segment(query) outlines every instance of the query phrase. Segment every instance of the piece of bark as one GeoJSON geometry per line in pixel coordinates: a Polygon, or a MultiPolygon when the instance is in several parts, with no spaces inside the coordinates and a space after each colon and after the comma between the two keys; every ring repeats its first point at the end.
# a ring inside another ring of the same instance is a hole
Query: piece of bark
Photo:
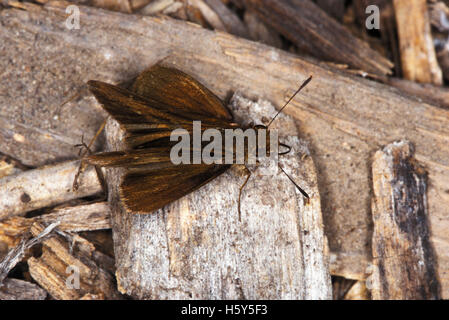
{"type": "Polygon", "coordinates": [[[26,253],[28,249],[29,249],[45,240],[47,238],[51,236],[53,231],[57,227],[58,223],[53,223],[44,227],[44,225],[40,225],[39,232],[34,233],[34,237],[29,237],[28,235],[22,239],[21,243],[14,248],[10,250],[6,256],[1,259],[0,263],[0,287],[10,271],[22,260],[26,253]]]}
{"type": "Polygon", "coordinates": [[[17,217],[11,217],[0,222],[0,242],[7,246],[7,248],[13,248],[20,242],[22,238],[30,229],[33,223],[38,222],[48,224],[55,222],[59,222],[58,229],[60,230],[70,232],[91,231],[111,228],[110,219],[110,210],[109,206],[105,201],[96,203],[74,206],[57,209],[47,214],[31,218],[17,217]]]}
{"type": "Polygon", "coordinates": [[[280,1],[268,0],[247,0],[248,6],[258,14],[260,18],[300,48],[311,55],[326,60],[340,63],[344,63],[354,68],[359,69],[376,74],[390,74],[392,65],[390,61],[372,49],[363,41],[353,36],[346,28],[329,16],[314,3],[309,0],[284,0],[280,1]]]}
{"type": "Polygon", "coordinates": [[[403,79],[395,78],[386,78],[386,83],[391,85],[416,98],[421,99],[427,103],[433,104],[449,110],[449,92],[447,88],[426,83],[419,83],[403,79]]]}
{"type": "Polygon", "coordinates": [[[235,13],[231,10],[220,0],[204,0],[205,3],[218,15],[224,26],[226,31],[232,34],[236,35],[240,37],[249,38],[249,33],[246,27],[235,13]]]}
{"type": "Polygon", "coordinates": [[[432,38],[426,0],[393,0],[399,39],[402,72],[405,79],[425,83],[432,83],[438,85],[443,85],[442,72],[438,64],[432,38]]]}
{"type": "Polygon", "coordinates": [[[176,1],[172,0],[154,0],[156,1],[152,1],[142,8],[139,13],[141,14],[148,15],[153,15],[161,12],[170,6],[176,1]]]}
{"type": "MultiPolygon", "coordinates": [[[[78,236],[70,236],[67,238],[58,235],[43,241],[42,256],[35,258],[33,257],[27,260],[31,277],[55,299],[69,300],[78,299],[120,299],[120,295],[117,291],[111,268],[111,259],[97,251],[93,245],[86,240],[78,236]],[[104,260],[108,261],[106,266],[104,260]]],[[[32,230],[33,234],[39,233],[42,225],[34,224],[32,230]]]]}
{"type": "Polygon", "coordinates": [[[259,41],[268,45],[278,48],[282,48],[282,41],[279,34],[270,28],[265,25],[254,12],[250,10],[246,10],[244,14],[244,21],[248,29],[249,35],[252,40],[259,41]]]}
{"type": "Polygon", "coordinates": [[[223,23],[217,14],[202,0],[189,0],[186,5],[186,9],[188,20],[198,24],[206,28],[210,28],[221,31],[226,31],[225,27],[223,23]]]}
{"type": "Polygon", "coordinates": [[[320,8],[328,14],[338,21],[342,22],[345,10],[345,1],[343,0],[315,0],[315,1],[320,8]]]}
{"type": "Polygon", "coordinates": [[[447,32],[449,31],[449,9],[448,5],[441,1],[437,1],[429,4],[429,13],[431,24],[436,30],[432,34],[434,38],[435,47],[438,63],[442,70],[443,76],[445,80],[449,80],[449,47],[448,43],[449,41],[447,32]]]}
{"type": "Polygon", "coordinates": [[[438,272],[442,286],[443,298],[449,298],[449,245],[447,208],[449,204],[449,132],[447,128],[449,112],[427,103],[413,99],[396,89],[362,78],[345,74],[340,70],[311,62],[277,49],[219,32],[209,31],[191,24],[164,17],[139,17],[80,6],[82,13],[82,29],[71,32],[64,27],[66,2],[53,2],[42,7],[23,2],[24,9],[3,9],[0,13],[0,56],[0,67],[10,79],[1,83],[0,123],[18,123],[16,127],[6,130],[0,125],[0,146],[19,161],[37,166],[57,158],[77,157],[72,147],[68,148],[66,141],[80,142],[83,129],[87,138],[93,136],[103,119],[103,112],[91,96],[83,98],[69,108],[76,117],[63,112],[57,122],[51,116],[64,96],[64,88],[78,87],[81,79],[95,79],[113,83],[118,83],[134,77],[143,70],[161,60],[195,77],[223,99],[237,89],[251,97],[261,97],[269,100],[279,107],[289,98],[302,80],[313,73],[314,79],[290,104],[283,112],[293,116],[298,122],[301,135],[310,141],[310,149],[319,173],[318,180],[326,232],[334,258],[330,268],[342,276],[361,280],[365,278],[364,271],[371,258],[372,218],[370,208],[372,191],[371,172],[372,155],[384,144],[406,137],[416,146],[416,158],[429,169],[428,200],[433,242],[438,256],[438,272]],[[45,122],[54,126],[51,132],[61,139],[47,141],[54,147],[48,148],[34,132],[48,132],[45,122]],[[29,143],[25,146],[10,137],[23,128],[28,128],[26,138],[29,143]],[[23,83],[40,83],[35,91],[22,91],[23,83]],[[23,115],[28,113],[30,105],[34,106],[33,121],[23,115]],[[34,102],[37,98],[47,102],[46,109],[34,102]],[[24,74],[22,67],[29,71],[24,74]],[[111,43],[119,44],[112,48],[111,43]]]}
{"type": "Polygon", "coordinates": [[[177,1],[174,2],[174,3],[167,7],[162,11],[163,14],[172,16],[174,18],[185,20],[187,20],[187,15],[186,15],[184,6],[181,2],[177,1]]]}
{"type": "Polygon", "coordinates": [[[347,292],[344,297],[344,300],[370,300],[370,294],[365,284],[365,281],[356,281],[347,292]]]}
{"type": "Polygon", "coordinates": [[[373,168],[373,183],[374,195],[372,207],[374,227],[373,239],[372,243],[374,268],[370,280],[373,299],[398,299],[402,300],[417,299],[441,299],[440,286],[437,276],[436,261],[433,247],[430,241],[427,200],[427,175],[423,168],[414,160],[412,145],[406,141],[399,141],[385,147],[374,155],[373,168]]]}
{"type": "Polygon", "coordinates": [[[95,7],[102,8],[114,11],[122,12],[127,13],[131,13],[132,9],[131,4],[129,0],[90,0],[90,5],[94,6],[95,7]]]}
{"type": "MultiPolygon", "coordinates": [[[[279,135],[279,140],[293,147],[290,154],[280,158],[281,165],[311,196],[309,204],[282,172],[264,167],[263,162],[258,168],[250,167],[253,173],[243,192],[241,205],[242,213],[240,222],[238,211],[238,193],[246,177],[231,169],[198,190],[154,213],[145,215],[137,215],[125,210],[119,199],[118,188],[122,169],[109,169],[108,177],[109,200],[111,204],[118,286],[120,291],[136,298],[153,299],[330,299],[332,294],[328,267],[327,240],[324,235],[314,165],[304,142],[298,139],[294,122],[285,115],[280,115],[269,129],[273,130],[283,128],[279,135]]],[[[231,104],[237,122],[248,124],[250,120],[260,124],[262,118],[271,119],[276,111],[268,102],[260,101],[256,104],[235,94],[231,104]]],[[[115,121],[110,121],[106,128],[108,146],[115,151],[123,148],[122,132],[115,121]]]]}
{"type": "Polygon", "coordinates": [[[0,287],[0,300],[44,300],[48,294],[44,290],[35,284],[25,281],[18,279],[11,278],[7,278],[4,282],[2,287],[0,287]]]}
{"type": "Polygon", "coordinates": [[[79,176],[79,187],[75,192],[72,187],[75,175],[79,167],[79,161],[71,161],[27,171],[0,179],[0,220],[13,216],[26,214],[24,213],[41,208],[54,205],[78,198],[94,195],[102,191],[95,169],[92,167],[87,167],[85,171],[79,176]]]}
{"type": "Polygon", "coordinates": [[[137,11],[141,9],[147,5],[151,2],[154,2],[154,0],[128,0],[131,8],[131,12],[133,12],[137,11]]]}

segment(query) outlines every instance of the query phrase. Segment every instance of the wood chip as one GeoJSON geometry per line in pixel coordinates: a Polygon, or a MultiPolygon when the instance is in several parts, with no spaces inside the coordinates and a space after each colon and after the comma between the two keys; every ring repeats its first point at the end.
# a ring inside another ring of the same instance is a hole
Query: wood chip
{"type": "Polygon", "coordinates": [[[216,13],[222,22],[224,26],[226,31],[230,33],[240,37],[249,38],[249,33],[246,27],[235,13],[231,10],[220,0],[204,0],[207,5],[216,13]]]}
{"type": "MultiPolygon", "coordinates": [[[[69,300],[78,299],[120,299],[121,295],[117,291],[115,282],[110,270],[101,263],[103,259],[109,259],[102,254],[95,250],[94,246],[86,240],[78,236],[73,236],[67,235],[66,238],[59,235],[43,241],[42,255],[38,258],[31,257],[28,261],[29,270],[33,279],[55,299],[69,300]]],[[[32,230],[33,234],[39,233],[42,227],[38,224],[34,224],[32,230]]]]}
{"type": "Polygon", "coordinates": [[[438,64],[432,38],[426,0],[393,0],[396,18],[400,48],[402,69],[404,78],[418,82],[431,83],[438,85],[443,85],[442,72],[438,64]]]}
{"type": "Polygon", "coordinates": [[[38,216],[32,218],[14,217],[6,219],[0,222],[0,242],[10,248],[16,247],[25,234],[29,231],[32,224],[38,222],[48,224],[55,222],[59,223],[58,229],[64,231],[70,232],[91,231],[111,228],[110,219],[110,210],[107,202],[94,203],[67,207],[54,210],[50,213],[38,216]]]}
{"type": "Polygon", "coordinates": [[[34,234],[34,237],[28,238],[24,238],[19,245],[9,251],[7,255],[0,262],[0,286],[8,274],[22,259],[25,255],[26,251],[50,236],[54,229],[57,227],[58,223],[53,223],[45,227],[42,224],[39,228],[40,232],[34,234]]]}
{"type": "Polygon", "coordinates": [[[75,192],[72,187],[75,175],[79,167],[79,161],[71,161],[27,171],[0,179],[0,220],[13,216],[21,215],[33,210],[62,203],[69,200],[87,196],[94,195],[102,191],[99,181],[94,168],[88,167],[79,178],[80,186],[75,192]]]}
{"type": "Polygon", "coordinates": [[[249,7],[257,13],[261,19],[295,44],[302,50],[324,60],[347,64],[353,68],[359,69],[377,74],[391,74],[392,63],[375,51],[371,49],[365,42],[355,37],[339,23],[329,16],[313,2],[309,0],[294,1],[292,2],[284,0],[280,1],[268,0],[248,0],[249,7]]]}
{"type": "Polygon", "coordinates": [[[439,299],[441,295],[437,271],[435,251],[430,240],[429,220],[427,202],[427,174],[413,157],[413,147],[406,141],[400,141],[389,145],[374,155],[373,170],[373,181],[374,197],[372,206],[374,229],[372,245],[374,264],[373,273],[369,280],[373,299],[397,299],[401,300],[418,299],[439,299]]]}
{"type": "Polygon", "coordinates": [[[173,0],[154,0],[156,1],[152,1],[147,5],[138,12],[145,15],[153,15],[161,12],[165,9],[172,5],[175,1],[173,0]]]}
{"type": "Polygon", "coordinates": [[[96,7],[110,10],[115,11],[127,13],[131,13],[132,11],[131,5],[129,0],[91,0],[91,5],[96,7]]]}
{"type": "Polygon", "coordinates": [[[4,282],[2,287],[0,287],[0,300],[44,300],[47,296],[46,291],[41,288],[37,285],[29,282],[18,279],[11,278],[7,278],[4,282]]]}

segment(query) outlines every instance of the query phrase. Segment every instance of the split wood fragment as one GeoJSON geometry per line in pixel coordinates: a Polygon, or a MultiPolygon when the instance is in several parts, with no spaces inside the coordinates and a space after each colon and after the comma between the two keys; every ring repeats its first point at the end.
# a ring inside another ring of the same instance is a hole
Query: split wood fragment
{"type": "Polygon", "coordinates": [[[55,228],[57,227],[58,223],[56,222],[44,227],[43,225],[39,228],[39,232],[34,234],[34,237],[24,237],[19,245],[9,251],[7,255],[0,260],[0,286],[8,274],[22,259],[25,255],[26,251],[42,241],[48,237],[50,237],[55,228]]]}
{"type": "Polygon", "coordinates": [[[37,285],[33,283],[18,279],[10,278],[5,279],[3,287],[0,287],[0,300],[44,300],[47,296],[46,291],[41,288],[37,285]]]}
{"type": "Polygon", "coordinates": [[[420,299],[441,299],[440,285],[437,274],[436,263],[436,258],[433,246],[430,241],[429,214],[427,203],[427,179],[425,171],[414,159],[412,145],[406,141],[400,141],[389,145],[374,155],[373,172],[374,197],[372,205],[374,228],[372,244],[374,260],[373,274],[369,279],[373,299],[395,299],[399,300],[420,299]]]}
{"type": "Polygon", "coordinates": [[[87,168],[80,177],[80,187],[75,192],[72,187],[75,175],[79,167],[79,161],[71,161],[39,168],[4,177],[0,181],[0,220],[13,216],[22,215],[30,211],[62,203],[74,199],[94,195],[102,191],[95,170],[91,167],[87,168]]]}
{"type": "Polygon", "coordinates": [[[55,222],[59,222],[58,229],[60,230],[70,232],[91,231],[111,228],[110,217],[110,209],[107,202],[96,202],[98,203],[85,204],[74,206],[65,207],[53,210],[51,213],[45,214],[31,218],[17,217],[13,217],[0,221],[0,243],[10,249],[18,245],[22,238],[30,229],[33,223],[37,222],[45,224],[49,224],[55,222]]]}
{"type": "Polygon", "coordinates": [[[355,37],[343,26],[324,12],[320,7],[310,0],[284,0],[280,1],[268,0],[247,0],[246,2],[249,9],[257,13],[261,19],[295,44],[301,49],[309,53],[326,61],[332,61],[346,64],[354,68],[382,75],[391,74],[392,63],[387,59],[371,48],[363,41],[355,37]]]}
{"type": "Polygon", "coordinates": [[[402,69],[404,78],[418,82],[431,83],[438,85],[442,85],[442,72],[438,64],[432,39],[430,23],[426,0],[393,0],[399,39],[402,69]]]}
{"type": "MultiPolygon", "coordinates": [[[[117,290],[113,275],[114,270],[110,269],[111,265],[110,258],[95,250],[94,246],[86,240],[76,235],[71,236],[68,233],[65,238],[60,235],[53,236],[43,242],[42,255],[37,258],[32,257],[28,259],[29,271],[34,280],[43,288],[55,299],[120,299],[121,297],[117,290]]],[[[42,226],[36,222],[32,229],[33,234],[41,232],[42,226]]]]}

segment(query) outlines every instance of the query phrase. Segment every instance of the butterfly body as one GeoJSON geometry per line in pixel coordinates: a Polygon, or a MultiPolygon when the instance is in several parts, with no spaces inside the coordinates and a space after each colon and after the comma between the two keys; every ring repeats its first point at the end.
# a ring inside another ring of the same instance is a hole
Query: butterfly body
{"type": "MultiPolygon", "coordinates": [[[[155,65],[139,75],[129,89],[124,88],[98,81],[88,81],[88,87],[102,106],[120,125],[125,132],[124,140],[125,150],[101,153],[88,156],[86,160],[90,164],[107,167],[123,167],[128,169],[120,186],[120,197],[125,207],[133,213],[150,213],[194,191],[229,169],[232,164],[253,164],[256,159],[261,156],[284,154],[271,147],[271,142],[278,139],[270,139],[271,135],[268,126],[259,125],[247,127],[243,127],[233,121],[231,113],[217,96],[192,77],[176,69],[155,65]],[[249,144],[227,143],[226,139],[218,143],[222,151],[211,161],[198,161],[201,157],[201,151],[205,144],[202,138],[195,139],[210,130],[214,130],[226,138],[226,134],[231,130],[239,130],[240,134],[245,133],[252,128],[256,143],[249,144]],[[186,162],[174,163],[172,151],[177,142],[170,138],[175,130],[181,130],[180,138],[188,141],[189,153],[186,162]],[[195,126],[200,120],[200,127],[195,126]]],[[[250,175],[249,169],[245,168],[249,175],[240,190],[239,201],[239,215],[241,192],[250,175]]],[[[287,175],[304,196],[308,198],[307,194],[287,175]]],[[[296,91],[295,95],[310,81],[311,77],[296,91]]]]}

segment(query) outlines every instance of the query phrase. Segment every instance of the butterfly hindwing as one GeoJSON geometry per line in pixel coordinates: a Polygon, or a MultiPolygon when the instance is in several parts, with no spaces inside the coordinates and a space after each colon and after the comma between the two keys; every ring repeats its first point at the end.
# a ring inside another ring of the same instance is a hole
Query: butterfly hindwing
{"type": "Polygon", "coordinates": [[[129,173],[125,176],[120,188],[121,199],[127,209],[140,214],[150,213],[192,192],[199,188],[224,172],[229,168],[229,165],[215,165],[172,165],[168,167],[143,173],[129,173]]]}

